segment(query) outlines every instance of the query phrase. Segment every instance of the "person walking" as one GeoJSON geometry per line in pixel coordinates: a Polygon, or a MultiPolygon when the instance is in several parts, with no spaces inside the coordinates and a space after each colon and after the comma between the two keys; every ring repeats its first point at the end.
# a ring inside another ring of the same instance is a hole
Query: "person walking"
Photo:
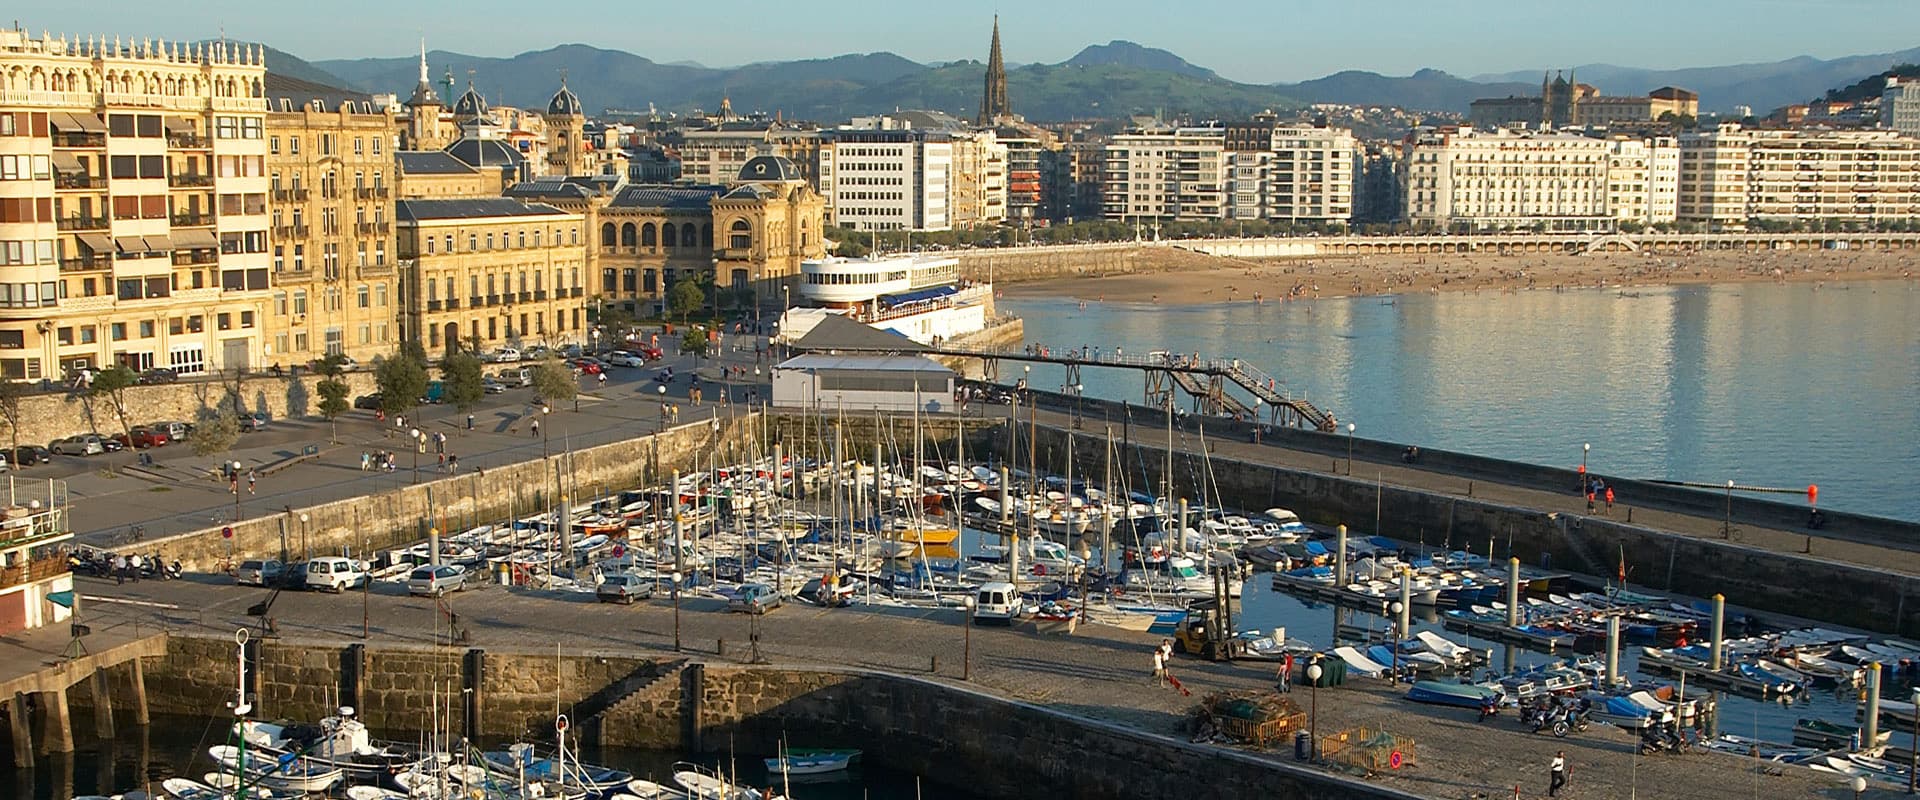
{"type": "Polygon", "coordinates": [[[540,434],[540,422],[538,418],[532,419],[531,428],[531,436],[532,436],[537,438],[540,434]]]}
{"type": "Polygon", "coordinates": [[[1604,500],[1605,498],[1605,513],[1610,515],[1615,501],[1615,491],[1610,485],[1605,491],[1604,500]]]}
{"type": "Polygon", "coordinates": [[[466,417],[466,430],[471,431],[475,430],[475,415],[469,412],[466,417]]]}
{"type": "Polygon", "coordinates": [[[128,558],[128,573],[132,581],[136,583],[141,580],[141,573],[143,566],[143,558],[137,553],[128,558]]]}
{"type": "Polygon", "coordinates": [[[1165,658],[1163,650],[1156,646],[1152,652],[1152,661],[1153,667],[1152,671],[1153,681],[1156,686],[1165,686],[1165,658]]]}
{"type": "Polygon", "coordinates": [[[447,467],[449,472],[457,473],[458,469],[458,459],[457,454],[453,454],[449,453],[447,456],[447,467]]]}
{"type": "Polygon", "coordinates": [[[248,488],[250,496],[256,494],[258,478],[257,470],[250,469],[247,474],[248,488]]]}
{"type": "Polygon", "coordinates": [[[1279,675],[1279,691],[1283,693],[1290,693],[1291,681],[1294,669],[1294,656],[1290,652],[1284,655],[1279,675]]]}
{"type": "Polygon", "coordinates": [[[1590,487],[1586,494],[1586,507],[1587,513],[1591,514],[1595,512],[1596,508],[1596,499],[1594,493],[1590,487]]]}
{"type": "Polygon", "coordinates": [[[116,554],[113,558],[112,565],[112,569],[116,578],[116,585],[124,584],[126,575],[128,561],[124,555],[116,554]]]}
{"type": "Polygon", "coordinates": [[[369,453],[363,450],[360,454],[360,471],[365,472],[369,470],[371,461],[369,453]]]}
{"type": "Polygon", "coordinates": [[[1557,752],[1550,765],[1550,780],[1549,797],[1557,796],[1557,792],[1567,784],[1567,778],[1568,770],[1564,750],[1557,752]]]}

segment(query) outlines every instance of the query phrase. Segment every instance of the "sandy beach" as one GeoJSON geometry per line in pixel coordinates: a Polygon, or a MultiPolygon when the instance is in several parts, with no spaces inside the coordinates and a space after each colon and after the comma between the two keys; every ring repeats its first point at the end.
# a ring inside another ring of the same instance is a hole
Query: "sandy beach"
{"type": "Polygon", "coordinates": [[[1870,280],[1915,280],[1920,273],[1920,252],[1840,251],[1786,251],[1772,252],[1712,251],[1687,254],[1422,254],[1270,259],[1216,259],[1222,266],[1211,269],[1182,269],[1006,285],[1001,294],[1008,297],[1070,297],[1086,301],[1195,304],[1229,302],[1283,302],[1287,300],[1452,291],[1475,292],[1535,291],[1580,288],[1621,288],[1686,284],[1768,281],[1820,282],[1870,280]]]}

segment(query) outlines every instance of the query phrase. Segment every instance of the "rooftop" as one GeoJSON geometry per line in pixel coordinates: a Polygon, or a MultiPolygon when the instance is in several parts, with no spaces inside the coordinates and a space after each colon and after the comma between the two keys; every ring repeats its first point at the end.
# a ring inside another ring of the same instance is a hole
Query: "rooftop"
{"type": "Polygon", "coordinates": [[[648,184],[627,186],[607,205],[618,208],[655,208],[701,210],[709,208],[712,200],[725,192],[724,187],[707,185],[675,185],[648,184]]]}
{"type": "Polygon", "coordinates": [[[445,151],[397,151],[396,155],[402,172],[406,174],[418,175],[437,174],[475,174],[475,169],[445,151]]]}
{"type": "Polygon", "coordinates": [[[776,365],[775,369],[796,370],[848,370],[894,372],[914,372],[952,374],[952,370],[924,356],[914,355],[892,355],[858,354],[841,355],[816,353],[800,355],[776,365]]]}
{"type": "Polygon", "coordinates": [[[562,210],[541,203],[527,203],[513,198],[479,198],[475,199],[421,199],[396,201],[396,212],[399,220],[406,221],[490,218],[501,217],[566,215],[562,210]]]}

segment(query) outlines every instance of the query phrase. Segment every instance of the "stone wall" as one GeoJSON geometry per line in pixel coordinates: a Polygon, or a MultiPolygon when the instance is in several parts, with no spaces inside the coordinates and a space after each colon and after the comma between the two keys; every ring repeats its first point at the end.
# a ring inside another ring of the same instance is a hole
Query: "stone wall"
{"type": "MultiPolygon", "coordinates": [[[[943,343],[943,347],[971,350],[1013,350],[1024,344],[1024,322],[1016,317],[1008,317],[983,330],[957,337],[943,343]]],[[[935,360],[968,378],[979,378],[985,373],[981,359],[958,356],[934,356],[935,360]]]]}
{"type": "MultiPolygon", "coordinates": [[[[83,433],[118,434],[122,428],[109,397],[87,398],[83,392],[56,392],[28,395],[21,400],[20,442],[44,444],[60,438],[83,433]]],[[[185,380],[172,384],[137,386],[125,390],[129,426],[164,420],[194,422],[203,409],[209,409],[224,401],[232,390],[230,384],[217,380],[185,380]]],[[[319,395],[314,386],[322,379],[304,371],[299,377],[256,376],[240,382],[240,406],[246,413],[264,413],[271,419],[318,416],[319,395]]],[[[375,392],[372,372],[364,371],[343,375],[350,388],[349,398],[375,392]]]]}
{"type": "Polygon", "coordinates": [[[457,532],[476,525],[539,512],[555,502],[555,484],[565,482],[581,498],[638,486],[677,467],[690,467],[694,454],[739,445],[762,416],[750,414],[724,421],[717,434],[706,421],[684,425],[662,433],[575,451],[570,456],[528,461],[409,485],[363,497],[350,498],[237,522],[231,542],[223,538],[220,526],[152,541],[151,545],[180,559],[188,571],[208,571],[231,552],[236,558],[296,555],[290,549],[306,546],[315,554],[378,550],[425,538],[429,528],[437,524],[446,532],[457,532]],[[304,526],[295,520],[303,512],[310,518],[304,526]]]}
{"type": "Polygon", "coordinates": [[[1133,243],[1082,245],[975,249],[961,252],[959,268],[962,276],[972,280],[1008,284],[1022,282],[1189,269],[1214,269],[1226,263],[1209,255],[1165,245],[1133,243]]]}

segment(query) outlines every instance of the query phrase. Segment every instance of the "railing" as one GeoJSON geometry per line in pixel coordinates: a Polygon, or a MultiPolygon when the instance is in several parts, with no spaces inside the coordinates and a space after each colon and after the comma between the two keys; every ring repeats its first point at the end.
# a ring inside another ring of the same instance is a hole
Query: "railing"
{"type": "Polygon", "coordinates": [[[171,224],[175,226],[209,226],[214,224],[214,219],[212,215],[207,213],[176,213],[171,216],[171,224]]]}
{"type": "Polygon", "coordinates": [[[547,298],[547,292],[544,290],[537,290],[532,293],[533,295],[532,299],[535,301],[545,301],[547,298]]]}
{"type": "Polygon", "coordinates": [[[55,179],[56,189],[103,189],[106,185],[104,180],[95,180],[91,175],[77,174],[56,174],[55,179]]]}
{"type": "Polygon", "coordinates": [[[442,302],[438,300],[428,300],[426,303],[426,310],[430,312],[436,312],[442,310],[442,302]]]}
{"type": "Polygon", "coordinates": [[[210,175],[196,174],[175,174],[169,176],[168,181],[171,187],[207,187],[214,185],[214,177],[210,175]]]}
{"type": "Polygon", "coordinates": [[[461,306],[461,301],[456,298],[450,298],[445,301],[447,310],[458,310],[461,306]]]}
{"type": "Polygon", "coordinates": [[[390,231],[390,224],[385,222],[371,222],[369,223],[356,223],[357,232],[361,235],[383,235],[390,231]]]}
{"type": "Polygon", "coordinates": [[[518,300],[521,302],[528,302],[534,299],[532,292],[526,291],[518,292],[518,300]]]}
{"type": "Polygon", "coordinates": [[[274,229],[274,237],[282,240],[295,239],[303,239],[307,237],[309,233],[310,227],[306,225],[293,226],[293,225],[276,226],[274,229]]]}
{"type": "Polygon", "coordinates": [[[191,266],[217,263],[219,259],[218,253],[210,248],[199,248],[190,250],[175,250],[172,261],[175,266],[191,266]]]}
{"type": "Polygon", "coordinates": [[[746,260],[751,260],[752,256],[752,248],[724,248],[716,251],[716,257],[722,260],[731,260],[735,261],[746,260]]]}
{"type": "Polygon", "coordinates": [[[389,188],[382,186],[378,186],[366,187],[364,186],[355,188],[355,196],[359,199],[386,199],[389,195],[389,188]]]}
{"type": "Polygon", "coordinates": [[[279,270],[274,271],[273,275],[276,279],[283,277],[288,279],[305,280],[311,277],[311,268],[306,266],[295,267],[295,268],[279,270]]]}
{"type": "MultiPolygon", "coordinates": [[[[89,312],[106,311],[112,309],[116,301],[112,294],[64,298],[59,301],[59,307],[68,312],[89,312]]],[[[105,259],[96,258],[92,261],[104,263],[105,259]]]]}
{"type": "Polygon", "coordinates": [[[167,137],[169,147],[180,149],[206,149],[211,147],[211,141],[208,137],[189,134],[174,134],[167,137]]]}
{"type": "Polygon", "coordinates": [[[304,188],[294,188],[290,189],[276,189],[272,192],[273,200],[281,202],[294,201],[307,201],[309,194],[309,190],[304,188]]]}
{"type": "Polygon", "coordinates": [[[60,270],[64,272],[71,272],[101,270],[105,270],[111,267],[110,259],[103,257],[90,256],[86,257],[67,258],[60,261],[60,270]]]}
{"type": "Polygon", "coordinates": [[[584,291],[582,287],[575,287],[571,289],[571,297],[576,298],[583,297],[584,291]]]}
{"type": "Polygon", "coordinates": [[[490,306],[499,305],[501,301],[501,295],[497,294],[490,294],[486,296],[486,305],[490,306]]]}
{"type": "Polygon", "coordinates": [[[16,587],[25,584],[47,580],[67,573],[71,570],[64,555],[31,560],[23,564],[0,569],[0,589],[16,587]]]}
{"type": "Polygon", "coordinates": [[[74,132],[58,133],[53,136],[53,147],[58,148],[99,148],[105,146],[105,133],[74,132]]]}
{"type": "Polygon", "coordinates": [[[109,227],[109,221],[106,217],[84,216],[75,215],[57,219],[56,230],[67,231],[101,230],[109,227]]]}

